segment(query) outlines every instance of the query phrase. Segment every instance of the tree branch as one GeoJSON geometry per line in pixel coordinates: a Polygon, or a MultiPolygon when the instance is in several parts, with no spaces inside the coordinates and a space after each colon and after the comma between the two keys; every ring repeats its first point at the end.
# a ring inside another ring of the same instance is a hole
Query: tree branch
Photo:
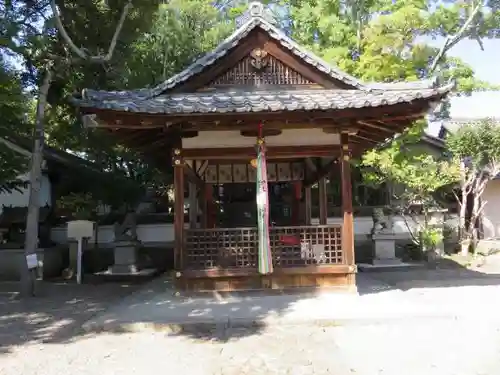
{"type": "Polygon", "coordinates": [[[58,29],[61,35],[68,45],[72,51],[82,59],[87,59],[87,55],[82,49],[77,47],[74,43],[72,39],[68,34],[63,24],[58,10],[56,5],[55,0],[50,0],[50,4],[55,20],[57,29],[58,29]]]}
{"type": "Polygon", "coordinates": [[[120,34],[125,21],[128,14],[133,5],[132,4],[132,0],[128,0],[124,7],[114,34],[110,43],[107,54],[104,56],[104,60],[102,61],[109,61],[112,57],[115,48],[117,43],[118,38],[120,34]]]}
{"type": "Polygon", "coordinates": [[[50,3],[55,19],[57,28],[70,48],[79,58],[93,62],[108,62],[112,57],[120,34],[126,18],[132,6],[132,0],[128,0],[123,9],[118,23],[108,49],[106,55],[98,55],[90,56],[81,48],[77,47],[65,29],[56,5],[55,0],[51,0],[50,3]]]}
{"type": "Polygon", "coordinates": [[[443,45],[434,59],[429,69],[429,75],[433,73],[436,69],[438,65],[449,50],[462,40],[472,23],[479,11],[484,5],[482,0],[480,0],[472,10],[465,22],[456,34],[447,37],[443,45]]]}

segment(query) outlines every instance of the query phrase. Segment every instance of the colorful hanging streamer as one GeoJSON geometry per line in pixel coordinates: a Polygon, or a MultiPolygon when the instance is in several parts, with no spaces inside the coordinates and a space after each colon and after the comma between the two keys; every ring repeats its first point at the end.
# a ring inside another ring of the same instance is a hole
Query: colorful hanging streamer
{"type": "Polygon", "coordinates": [[[257,162],[256,197],[257,209],[258,231],[258,251],[259,273],[264,274],[269,274],[273,272],[272,254],[271,251],[269,233],[269,199],[267,174],[266,157],[265,142],[262,133],[262,125],[259,125],[259,135],[257,141],[257,162]]]}

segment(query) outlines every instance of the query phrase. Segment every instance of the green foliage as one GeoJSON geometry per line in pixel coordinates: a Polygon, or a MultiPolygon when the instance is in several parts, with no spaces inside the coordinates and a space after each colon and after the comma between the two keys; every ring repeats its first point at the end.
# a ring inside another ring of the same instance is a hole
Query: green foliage
{"type": "Polygon", "coordinates": [[[69,214],[72,218],[82,220],[89,220],[93,218],[96,213],[98,202],[93,198],[92,194],[88,193],[72,193],[61,197],[57,200],[56,204],[58,209],[69,214]]]}
{"type": "Polygon", "coordinates": [[[500,128],[497,123],[489,119],[483,121],[467,124],[450,135],[447,140],[447,146],[456,159],[460,161],[460,184],[462,191],[461,196],[457,198],[461,206],[460,223],[460,232],[462,240],[467,239],[477,239],[478,235],[477,230],[477,223],[484,208],[486,202],[482,201],[482,197],[489,181],[497,177],[500,173],[500,128]],[[468,219],[466,212],[470,202],[469,195],[473,195],[472,204],[472,209],[468,219]]]}
{"type": "Polygon", "coordinates": [[[464,161],[465,166],[469,169],[478,172],[495,164],[500,163],[500,127],[491,119],[485,119],[479,122],[467,124],[459,128],[456,132],[449,135],[446,142],[448,150],[454,155],[464,161]]]}
{"type": "MultiPolygon", "coordinates": [[[[475,78],[473,68],[461,60],[448,54],[452,46],[464,39],[473,39],[481,43],[482,38],[495,37],[500,24],[498,5],[494,2],[479,10],[464,33],[459,33],[478,2],[445,2],[417,0],[400,1],[376,0],[354,1],[322,0],[290,0],[291,34],[301,43],[347,72],[365,81],[389,82],[394,81],[412,81],[438,75],[442,81],[456,80],[458,93],[467,94],[474,90],[479,90],[494,87],[475,78]],[[433,62],[440,54],[441,44],[445,50],[433,68],[433,62]],[[445,38],[442,43],[430,43],[438,37],[445,38]]],[[[418,202],[424,206],[424,211],[436,204],[436,191],[442,190],[459,180],[459,164],[454,160],[440,160],[439,151],[433,156],[429,149],[419,145],[427,123],[423,121],[415,124],[401,136],[385,145],[364,155],[360,162],[366,182],[379,186],[382,182],[394,187],[395,198],[403,211],[413,202],[418,202]],[[406,186],[401,192],[399,186],[406,186]]],[[[445,116],[449,105],[445,102],[440,115],[445,116]]]]}
{"type": "Polygon", "coordinates": [[[420,232],[420,236],[421,244],[424,249],[430,250],[434,250],[438,244],[442,242],[444,238],[443,230],[439,228],[435,228],[428,226],[423,228],[420,232]]]}
{"type": "MultiPolygon", "coordinates": [[[[234,29],[234,23],[246,8],[248,0],[174,0],[167,2],[156,0],[136,0],[120,35],[112,61],[98,66],[75,62],[67,45],[56,31],[47,1],[12,0],[0,5],[0,52],[18,58],[22,64],[22,82],[25,89],[32,89],[39,84],[41,67],[56,56],[56,76],[49,93],[49,110],[46,119],[47,143],[52,146],[74,151],[110,171],[121,173],[142,184],[165,186],[171,176],[160,175],[154,161],[147,160],[138,152],[97,131],[82,129],[80,118],[75,108],[69,104],[67,98],[85,87],[111,90],[136,88],[154,85],[178,72],[203,53],[211,49],[234,29]]],[[[264,2],[272,5],[284,29],[300,43],[356,77],[369,81],[416,80],[430,76],[429,65],[440,49],[429,44],[434,37],[446,37],[456,33],[465,22],[474,2],[446,2],[415,0],[402,1],[376,0],[281,0],[264,2]]],[[[64,26],[75,44],[86,48],[90,54],[102,53],[107,50],[123,6],[127,0],[57,0],[64,26]]],[[[462,61],[446,54],[439,62],[436,72],[445,80],[452,78],[458,81],[458,91],[465,93],[490,86],[475,79],[473,69],[462,61]]],[[[496,36],[500,19],[496,2],[489,2],[489,9],[481,10],[474,19],[468,32],[460,38],[478,39],[496,36]]],[[[380,171],[387,169],[382,165],[393,161],[405,168],[408,177],[417,173],[401,161],[408,151],[398,154],[403,146],[420,138],[422,123],[378,153],[385,153],[371,163],[381,163],[380,171]]],[[[415,156],[413,162],[431,162],[415,156]]],[[[24,112],[33,113],[29,107],[24,112]]],[[[436,165],[437,171],[444,166],[436,165]]]]}
{"type": "Polygon", "coordinates": [[[433,156],[421,151],[409,149],[405,151],[390,149],[380,152],[375,150],[367,152],[364,156],[361,164],[364,168],[364,177],[366,181],[376,185],[384,183],[394,186],[405,186],[403,190],[396,198],[399,202],[403,201],[409,204],[419,203],[430,207],[435,204],[434,193],[440,189],[453,185],[459,178],[459,169],[455,161],[439,160],[433,156]]]}
{"type": "Polygon", "coordinates": [[[220,41],[230,34],[235,29],[233,12],[229,15],[216,9],[211,0],[173,0],[166,4],[161,5],[154,15],[150,29],[136,40],[132,45],[132,52],[129,60],[125,62],[122,86],[129,88],[141,88],[158,84],[187,67],[189,63],[204,53],[216,47],[220,41]]]}
{"type": "Polygon", "coordinates": [[[407,222],[407,215],[417,226],[418,233],[413,233],[412,229],[407,226],[414,241],[421,249],[434,250],[437,244],[443,240],[443,234],[441,230],[430,226],[430,211],[441,206],[438,200],[440,192],[452,189],[460,177],[460,171],[459,164],[453,159],[446,159],[438,157],[440,150],[433,150],[424,144],[418,142],[418,136],[417,126],[403,135],[400,139],[393,141],[391,145],[385,149],[368,151],[363,157],[360,164],[363,169],[363,176],[366,181],[376,186],[384,183],[392,188],[391,194],[393,209],[402,214],[407,222]],[[423,220],[419,219],[419,214],[423,214],[423,220]],[[421,208],[415,210],[415,206],[421,208]]]}
{"type": "MultiPolygon", "coordinates": [[[[464,23],[474,2],[443,3],[435,1],[412,0],[396,2],[383,0],[349,1],[327,0],[304,0],[300,1],[289,1],[292,21],[291,33],[300,42],[325,58],[357,77],[367,81],[417,80],[426,77],[435,72],[429,72],[430,63],[438,53],[439,48],[430,43],[435,37],[445,37],[454,35],[464,23]]],[[[474,89],[486,88],[491,86],[475,79],[472,68],[456,58],[445,55],[438,65],[437,70],[444,79],[453,78],[457,79],[459,91],[468,92],[474,89]]],[[[484,8],[461,39],[477,39],[494,36],[499,24],[499,13],[496,8],[488,9],[484,8]]]]}
{"type": "Polygon", "coordinates": [[[25,134],[30,131],[25,118],[27,108],[26,104],[28,97],[23,93],[21,83],[19,77],[9,68],[4,60],[0,57],[0,111],[2,122],[0,129],[0,192],[9,192],[24,186],[24,182],[17,178],[20,174],[24,174],[27,170],[27,158],[23,155],[9,147],[6,141],[10,134],[25,134]]]}

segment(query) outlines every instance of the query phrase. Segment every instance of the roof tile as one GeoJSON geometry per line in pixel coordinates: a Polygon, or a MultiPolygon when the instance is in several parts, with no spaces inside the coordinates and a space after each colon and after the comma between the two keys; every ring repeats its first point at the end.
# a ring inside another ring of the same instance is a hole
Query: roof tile
{"type": "Polygon", "coordinates": [[[163,95],[153,98],[112,98],[89,100],[75,100],[76,104],[82,107],[87,107],[139,113],[170,114],[168,115],[196,113],[263,112],[290,111],[297,110],[326,110],[352,108],[375,107],[400,103],[407,103],[417,99],[437,97],[447,93],[452,87],[449,85],[438,88],[406,90],[374,91],[368,92],[360,90],[287,90],[265,91],[231,91],[219,93],[198,93],[163,95]]]}
{"type": "Polygon", "coordinates": [[[127,91],[101,91],[88,89],[83,92],[83,98],[90,100],[131,99],[136,100],[151,99],[160,95],[166,91],[175,87],[215,63],[233,48],[238,45],[241,40],[257,27],[267,32],[269,36],[313,67],[350,86],[364,91],[383,90],[404,90],[427,89],[436,86],[436,80],[428,80],[413,82],[381,83],[364,83],[306,50],[291,39],[286,34],[271,23],[261,14],[251,12],[249,19],[231,35],[222,42],[217,48],[198,59],[182,71],[153,88],[127,91]]]}

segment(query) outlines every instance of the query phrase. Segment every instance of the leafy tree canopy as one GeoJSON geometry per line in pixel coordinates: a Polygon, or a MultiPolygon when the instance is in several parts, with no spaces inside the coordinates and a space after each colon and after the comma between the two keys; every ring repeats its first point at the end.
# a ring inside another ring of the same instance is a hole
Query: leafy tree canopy
{"type": "MultiPolygon", "coordinates": [[[[119,89],[145,87],[156,84],[180,70],[201,54],[211,49],[233,30],[238,18],[246,8],[247,1],[229,0],[174,0],[168,1],[135,0],[120,35],[112,60],[96,66],[78,62],[56,30],[48,0],[9,0],[0,5],[0,52],[17,58],[22,68],[18,72],[26,91],[39,85],[41,68],[50,60],[55,61],[57,74],[49,92],[49,110],[46,123],[47,140],[50,145],[74,151],[112,171],[120,172],[142,183],[168,182],[168,176],[160,176],[154,165],[136,152],[93,130],[83,130],[77,111],[68,103],[68,97],[86,87],[105,89],[119,89]]],[[[353,75],[367,81],[416,80],[438,74],[443,80],[456,79],[460,94],[491,87],[488,83],[477,80],[471,67],[448,53],[451,48],[464,39],[480,40],[498,37],[499,23],[498,2],[415,0],[400,1],[378,0],[350,1],[330,0],[279,0],[267,1],[284,29],[301,44],[353,75]],[[443,39],[442,48],[430,43],[438,37],[443,39]]],[[[126,0],[57,0],[64,27],[76,46],[83,46],[90,54],[105,53],[126,0]]],[[[418,124],[406,135],[391,144],[389,154],[380,158],[386,160],[391,154],[399,160],[396,154],[405,140],[419,137],[424,125],[418,124]]]]}
{"type": "Polygon", "coordinates": [[[20,78],[12,68],[8,65],[4,59],[0,55],[0,111],[2,123],[0,127],[0,192],[10,191],[21,186],[22,181],[18,180],[18,176],[26,172],[27,164],[27,160],[26,156],[15,151],[8,145],[7,140],[11,134],[28,135],[30,130],[26,120],[26,114],[28,110],[27,102],[30,98],[23,92],[20,78]]]}

